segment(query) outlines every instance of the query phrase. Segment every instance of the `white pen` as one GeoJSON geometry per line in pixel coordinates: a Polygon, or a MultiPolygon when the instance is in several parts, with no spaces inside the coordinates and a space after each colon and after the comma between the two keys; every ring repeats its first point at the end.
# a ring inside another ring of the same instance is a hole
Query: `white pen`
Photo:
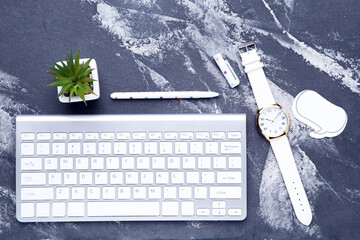
{"type": "Polygon", "coordinates": [[[211,98],[219,96],[219,94],[215,92],[209,91],[173,91],[171,92],[114,92],[109,96],[113,99],[188,99],[207,98],[211,98]]]}

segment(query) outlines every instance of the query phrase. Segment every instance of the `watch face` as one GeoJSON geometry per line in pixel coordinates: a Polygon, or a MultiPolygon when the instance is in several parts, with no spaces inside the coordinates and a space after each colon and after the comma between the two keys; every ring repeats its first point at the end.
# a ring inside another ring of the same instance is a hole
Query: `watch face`
{"type": "Polygon", "coordinates": [[[261,130],[263,134],[268,136],[269,137],[277,137],[282,135],[287,132],[289,122],[288,117],[285,111],[280,108],[282,107],[276,106],[271,106],[261,110],[258,115],[258,126],[261,130]]]}

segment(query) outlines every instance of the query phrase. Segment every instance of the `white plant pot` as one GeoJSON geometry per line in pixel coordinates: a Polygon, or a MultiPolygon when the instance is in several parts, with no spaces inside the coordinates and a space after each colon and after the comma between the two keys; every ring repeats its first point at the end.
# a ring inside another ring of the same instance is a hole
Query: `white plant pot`
{"type": "MultiPolygon", "coordinates": [[[[93,92],[97,95],[91,94],[86,94],[85,96],[85,100],[88,101],[99,99],[100,95],[99,80],[97,66],[95,59],[92,59],[89,64],[89,67],[95,70],[92,70],[91,74],[91,78],[97,81],[92,82],[93,84],[93,92]]],[[[69,97],[63,95],[59,97],[60,102],[65,103],[81,102],[83,101],[80,97],[76,96],[72,96],[70,101],[69,102],[69,97]]],[[[84,59],[79,59],[79,63],[81,64],[86,62],[90,58],[82,58],[84,59]]],[[[58,86],[60,87],[57,87],[58,94],[59,94],[62,88],[62,86],[58,86]]],[[[57,64],[61,65],[61,62],[57,62],[57,64]]]]}

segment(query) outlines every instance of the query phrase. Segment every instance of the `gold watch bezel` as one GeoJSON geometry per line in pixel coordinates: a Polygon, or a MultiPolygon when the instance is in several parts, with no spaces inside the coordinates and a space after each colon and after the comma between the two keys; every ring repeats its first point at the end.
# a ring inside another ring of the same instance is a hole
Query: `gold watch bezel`
{"type": "Polygon", "coordinates": [[[269,141],[273,139],[279,138],[283,136],[287,136],[289,131],[290,119],[290,115],[277,103],[269,105],[257,110],[256,119],[256,124],[258,129],[263,136],[269,141]],[[259,123],[259,117],[260,113],[267,109],[267,108],[271,108],[269,107],[277,107],[284,112],[287,117],[287,125],[283,132],[279,135],[274,137],[267,134],[260,128],[259,123]]]}

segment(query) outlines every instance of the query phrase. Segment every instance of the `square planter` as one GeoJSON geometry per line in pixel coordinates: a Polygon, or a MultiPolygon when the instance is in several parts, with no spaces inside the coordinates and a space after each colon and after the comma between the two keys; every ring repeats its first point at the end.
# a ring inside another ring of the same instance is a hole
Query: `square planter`
{"type": "MultiPolygon", "coordinates": [[[[88,101],[99,99],[100,95],[99,80],[97,66],[95,59],[92,59],[89,64],[89,68],[93,69],[90,75],[90,77],[97,81],[92,82],[93,84],[93,92],[97,95],[91,94],[86,94],[85,96],[85,100],[88,101]]],[[[69,97],[63,95],[59,97],[59,101],[63,103],[67,103],[79,102],[83,102],[83,101],[80,97],[76,96],[72,96],[71,99],[71,101],[69,102],[69,97]]],[[[82,64],[86,62],[90,58],[82,58],[84,59],[79,59],[79,63],[82,64]]],[[[62,86],[58,86],[60,87],[57,87],[58,94],[59,94],[62,88],[62,86]]],[[[57,64],[61,65],[61,62],[57,62],[57,64]]]]}

